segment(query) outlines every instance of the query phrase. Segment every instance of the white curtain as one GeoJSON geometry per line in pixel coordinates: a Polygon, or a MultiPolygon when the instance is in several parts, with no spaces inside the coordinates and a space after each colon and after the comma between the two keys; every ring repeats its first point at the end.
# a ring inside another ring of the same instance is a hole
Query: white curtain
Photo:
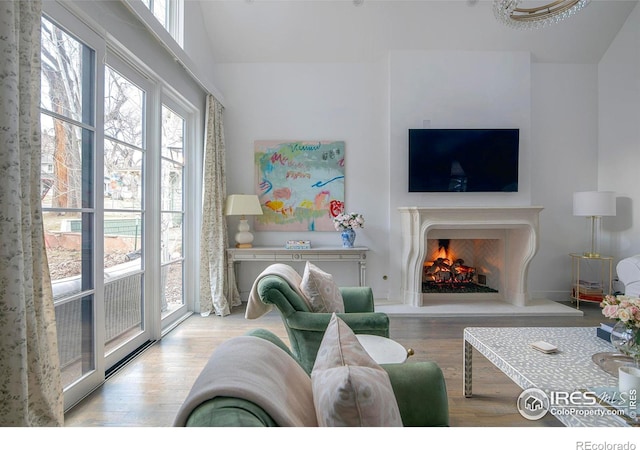
{"type": "Polygon", "coordinates": [[[241,300],[235,282],[227,278],[227,265],[226,250],[228,245],[227,228],[224,213],[224,208],[226,196],[225,147],[222,113],[224,107],[210,94],[207,99],[204,163],[203,214],[201,233],[200,290],[200,309],[201,315],[207,316],[213,311],[216,315],[223,316],[230,314],[231,307],[241,305],[241,300]]]}
{"type": "Polygon", "coordinates": [[[0,426],[62,426],[64,421],[63,400],[51,283],[45,250],[43,220],[40,196],[40,169],[41,159],[40,136],[40,42],[41,0],[36,0],[0,1],[0,426]]]}

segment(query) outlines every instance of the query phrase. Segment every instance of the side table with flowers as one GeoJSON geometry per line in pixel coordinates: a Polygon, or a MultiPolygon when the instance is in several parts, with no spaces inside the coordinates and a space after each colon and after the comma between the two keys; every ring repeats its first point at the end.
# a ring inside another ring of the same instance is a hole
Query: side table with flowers
{"type": "Polygon", "coordinates": [[[361,213],[345,213],[343,212],[334,217],[333,220],[334,226],[337,231],[341,231],[342,246],[346,248],[353,248],[356,235],[356,229],[360,228],[364,228],[364,219],[361,213]]]}

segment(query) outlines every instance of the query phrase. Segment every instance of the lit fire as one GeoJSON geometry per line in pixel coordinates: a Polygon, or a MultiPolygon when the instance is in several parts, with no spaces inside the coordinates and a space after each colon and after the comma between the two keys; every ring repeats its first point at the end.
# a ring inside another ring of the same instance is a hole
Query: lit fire
{"type": "Polygon", "coordinates": [[[464,260],[455,257],[453,253],[449,251],[449,240],[440,240],[438,248],[434,253],[432,257],[432,261],[425,261],[423,272],[425,280],[436,282],[472,282],[477,270],[472,267],[464,265],[464,260]]]}
{"type": "MultiPolygon", "coordinates": [[[[446,260],[450,261],[454,260],[452,255],[446,248],[442,247],[440,247],[434,254],[432,257],[433,262],[434,261],[440,258],[446,260]]],[[[425,265],[427,264],[426,262],[425,265]]]]}

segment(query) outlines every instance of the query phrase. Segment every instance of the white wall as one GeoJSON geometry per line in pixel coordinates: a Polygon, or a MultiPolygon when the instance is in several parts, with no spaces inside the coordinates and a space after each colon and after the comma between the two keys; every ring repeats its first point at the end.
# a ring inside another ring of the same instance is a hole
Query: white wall
{"type": "MultiPolygon", "coordinates": [[[[542,206],[539,250],[530,267],[529,281],[532,297],[567,301],[571,274],[569,253],[586,250],[589,243],[588,221],[572,215],[572,193],[579,190],[611,189],[628,198],[638,195],[637,170],[640,165],[640,98],[639,13],[637,8],[599,66],[586,64],[535,64],[525,52],[394,51],[385,61],[373,64],[220,64],[213,75],[226,100],[225,123],[228,158],[228,193],[253,191],[253,141],[261,139],[341,139],[346,141],[346,209],[364,213],[367,227],[359,232],[356,243],[370,247],[367,283],[373,287],[376,298],[399,299],[400,245],[397,207],[402,206],[492,206],[531,205],[542,206]],[[521,180],[519,193],[475,194],[424,194],[407,192],[407,129],[422,127],[425,120],[432,127],[517,127],[521,129],[521,180]]],[[[640,236],[630,217],[638,218],[639,212],[621,211],[613,223],[605,220],[605,236],[614,237],[614,249],[606,239],[601,251],[624,255],[640,253],[640,236]]],[[[322,232],[297,233],[257,232],[255,244],[283,246],[285,239],[310,239],[313,245],[337,245],[338,233],[322,232]]],[[[326,268],[334,274],[341,285],[357,280],[357,269],[338,265],[326,268]]],[[[258,272],[265,267],[256,263],[240,272],[240,288],[246,294],[258,272]]],[[[231,221],[231,238],[237,222],[231,221]]],[[[622,199],[627,208],[631,201],[622,199]]]]}
{"type": "Polygon", "coordinates": [[[597,79],[597,67],[593,65],[569,64],[532,64],[532,110],[531,153],[532,202],[545,207],[540,216],[540,237],[539,250],[530,267],[529,284],[532,298],[547,298],[555,300],[567,300],[571,276],[571,260],[568,254],[574,252],[580,253],[589,249],[590,241],[589,223],[586,218],[572,216],[572,200],[574,191],[597,190],[597,122],[598,118],[597,79]]]}
{"type": "Polygon", "coordinates": [[[615,191],[617,195],[617,216],[613,218],[606,218],[603,224],[605,241],[610,253],[617,260],[640,253],[640,163],[640,5],[636,5],[619,34],[609,48],[598,66],[599,122],[598,189],[615,191]]]}
{"type": "Polygon", "coordinates": [[[225,103],[224,95],[218,87],[212,75],[215,68],[215,62],[210,50],[209,38],[207,34],[207,26],[204,22],[204,18],[199,1],[184,1],[184,41],[183,45],[184,51],[189,57],[190,68],[194,75],[206,88],[211,93],[223,104],[225,103]]]}
{"type": "MultiPolygon", "coordinates": [[[[367,283],[373,287],[376,298],[400,299],[400,237],[398,233],[398,206],[465,205],[531,205],[531,187],[529,147],[531,115],[531,66],[529,54],[520,52],[393,52],[388,60],[377,64],[222,64],[217,67],[215,78],[226,99],[225,122],[228,186],[228,193],[249,192],[253,191],[253,141],[261,139],[344,139],[346,143],[346,210],[363,212],[366,219],[365,229],[359,232],[356,243],[371,248],[367,265],[367,283]],[[430,120],[433,127],[516,127],[521,129],[521,179],[519,192],[508,194],[408,194],[407,189],[407,129],[422,126],[424,120],[430,120]]],[[[310,239],[313,245],[337,245],[337,233],[315,232],[301,233],[258,232],[254,244],[282,246],[286,239],[310,239]]],[[[266,264],[253,263],[240,272],[240,289],[246,294],[254,278],[266,264]]],[[[355,268],[327,267],[341,283],[353,283],[356,278],[355,268]]],[[[237,222],[231,220],[231,238],[237,222]]]]}
{"type": "Polygon", "coordinates": [[[395,51],[390,56],[390,158],[391,200],[389,214],[391,218],[390,239],[391,256],[389,273],[393,274],[389,296],[393,299],[400,299],[401,245],[398,206],[531,206],[529,143],[531,117],[530,94],[530,55],[524,52],[455,52],[433,51],[395,51]],[[428,120],[431,128],[519,128],[521,140],[520,151],[519,189],[516,193],[409,193],[407,176],[408,160],[408,128],[423,128],[424,122],[428,120]]]}
{"type": "MultiPolygon", "coordinates": [[[[367,264],[367,281],[378,292],[385,292],[383,276],[387,271],[388,249],[388,223],[389,181],[387,165],[388,158],[384,124],[385,82],[385,70],[383,64],[221,64],[215,75],[216,82],[224,93],[227,105],[224,116],[227,153],[227,193],[252,193],[254,189],[253,144],[255,140],[272,139],[298,139],[303,140],[332,139],[345,141],[345,206],[348,211],[362,212],[365,218],[365,228],[357,232],[356,245],[371,247],[367,264]]],[[[341,246],[341,241],[337,232],[255,232],[254,245],[284,246],[287,239],[309,239],[314,246],[341,246]]],[[[358,271],[355,264],[336,263],[318,266],[334,274],[339,285],[356,284],[358,271]]],[[[244,300],[254,278],[268,264],[244,263],[239,275],[239,285],[244,300]]],[[[237,226],[237,220],[229,220],[231,243],[237,226]]]]}

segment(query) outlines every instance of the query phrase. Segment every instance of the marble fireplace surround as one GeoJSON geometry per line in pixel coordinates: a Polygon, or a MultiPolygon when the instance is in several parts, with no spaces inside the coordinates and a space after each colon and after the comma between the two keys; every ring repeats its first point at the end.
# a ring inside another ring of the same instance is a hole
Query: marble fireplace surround
{"type": "Polygon", "coordinates": [[[434,235],[439,238],[445,236],[448,230],[457,237],[466,235],[470,238],[477,238],[488,234],[501,237],[504,251],[501,288],[498,295],[500,300],[515,306],[527,306],[530,301],[527,285],[527,277],[529,265],[538,248],[539,213],[544,208],[535,206],[521,207],[400,207],[402,242],[402,281],[401,292],[403,304],[418,307],[423,306],[423,300],[427,294],[422,294],[422,274],[425,257],[427,239],[434,235]]]}

